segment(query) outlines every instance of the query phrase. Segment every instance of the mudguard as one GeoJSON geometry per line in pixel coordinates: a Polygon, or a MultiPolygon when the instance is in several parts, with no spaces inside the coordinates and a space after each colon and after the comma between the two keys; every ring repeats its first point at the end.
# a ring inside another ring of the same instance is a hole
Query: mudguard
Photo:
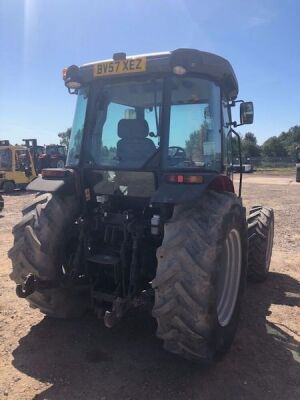
{"type": "Polygon", "coordinates": [[[66,194],[74,194],[76,191],[76,178],[75,174],[73,170],[55,169],[54,168],[50,170],[53,172],[53,177],[51,176],[46,177],[40,176],[38,177],[27,185],[26,190],[30,191],[39,192],[48,192],[52,193],[54,192],[58,192],[66,194]],[[55,176],[55,172],[62,172],[62,171],[66,172],[64,176],[58,177],[55,176]]]}
{"type": "Polygon", "coordinates": [[[213,190],[219,192],[234,192],[234,188],[232,182],[226,175],[210,174],[203,174],[203,184],[166,183],[162,183],[157,190],[151,197],[151,203],[160,203],[181,204],[194,201],[200,198],[206,190],[213,190]]]}

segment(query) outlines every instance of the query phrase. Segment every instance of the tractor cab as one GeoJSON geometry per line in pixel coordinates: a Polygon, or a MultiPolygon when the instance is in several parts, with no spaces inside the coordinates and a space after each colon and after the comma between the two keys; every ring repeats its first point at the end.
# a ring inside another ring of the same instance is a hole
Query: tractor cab
{"type": "Polygon", "coordinates": [[[32,180],[36,178],[36,173],[32,157],[28,148],[24,146],[17,146],[10,145],[8,141],[2,141],[0,144],[0,188],[6,193],[12,192],[16,188],[24,189],[32,180]]]}
{"type": "MultiPolygon", "coordinates": [[[[74,168],[83,167],[95,193],[109,195],[122,193],[128,195],[151,197],[151,201],[161,201],[169,203],[181,202],[183,191],[187,201],[195,195],[197,182],[200,191],[221,174],[229,174],[230,156],[230,130],[235,123],[231,119],[231,108],[236,104],[235,100],[238,92],[238,85],[231,65],[221,57],[195,50],[180,49],[170,53],[164,53],[133,57],[127,57],[122,53],[115,54],[112,60],[84,65],[80,68],[72,66],[64,70],[64,81],[70,92],[78,95],[77,104],[71,136],[67,161],[67,166],[74,168]],[[187,185],[191,188],[191,182],[194,187],[191,191],[186,191],[187,185]],[[174,189],[174,183],[179,183],[181,187],[174,189]]],[[[241,102],[241,123],[253,123],[253,104],[241,102]]]]}

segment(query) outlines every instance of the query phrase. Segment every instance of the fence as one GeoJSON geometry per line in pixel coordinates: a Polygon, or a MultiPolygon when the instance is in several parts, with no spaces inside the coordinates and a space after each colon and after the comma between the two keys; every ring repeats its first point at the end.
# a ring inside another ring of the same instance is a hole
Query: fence
{"type": "MultiPolygon", "coordinates": [[[[250,164],[255,168],[288,168],[295,167],[296,160],[292,157],[255,157],[251,158],[244,158],[243,161],[244,164],[250,164]]],[[[237,158],[234,162],[234,163],[238,163],[238,159],[237,158]]]]}

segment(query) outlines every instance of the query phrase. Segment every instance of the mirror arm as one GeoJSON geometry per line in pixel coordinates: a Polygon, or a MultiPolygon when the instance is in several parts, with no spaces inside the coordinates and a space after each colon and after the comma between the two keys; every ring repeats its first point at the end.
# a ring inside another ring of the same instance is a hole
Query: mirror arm
{"type": "Polygon", "coordinates": [[[226,124],[226,127],[232,127],[230,126],[236,127],[244,125],[245,124],[239,124],[235,121],[231,122],[227,122],[226,124]]]}
{"type": "MultiPolygon", "coordinates": [[[[236,103],[244,103],[244,100],[240,99],[241,100],[233,100],[230,102],[228,102],[229,107],[235,107],[236,105],[236,103]]],[[[231,127],[232,126],[236,128],[236,127],[241,126],[244,124],[239,124],[235,121],[234,121],[232,122],[227,123],[227,127],[231,127]]]]}
{"type": "Polygon", "coordinates": [[[230,107],[234,107],[236,104],[237,103],[244,103],[244,100],[240,99],[241,100],[233,100],[230,102],[228,102],[228,104],[230,107]]]}
{"type": "Polygon", "coordinates": [[[241,138],[238,132],[237,132],[231,127],[227,135],[228,136],[232,133],[237,137],[238,141],[239,154],[240,168],[240,172],[239,189],[239,197],[241,197],[242,187],[242,174],[243,176],[242,169],[242,160],[241,143],[241,138]]]}
{"type": "Polygon", "coordinates": [[[232,125],[236,128],[236,127],[244,125],[243,123],[238,124],[235,120],[232,125]]]}

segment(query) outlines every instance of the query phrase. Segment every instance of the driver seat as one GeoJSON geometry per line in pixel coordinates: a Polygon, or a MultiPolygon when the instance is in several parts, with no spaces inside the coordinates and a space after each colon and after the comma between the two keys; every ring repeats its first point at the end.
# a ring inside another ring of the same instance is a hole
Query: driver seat
{"type": "Polygon", "coordinates": [[[156,149],[155,145],[151,139],[147,138],[149,131],[149,127],[147,121],[143,119],[121,119],[118,124],[118,135],[121,139],[117,142],[117,156],[120,162],[125,162],[131,164],[137,164],[141,165],[148,160],[151,155],[155,153],[156,149]]]}

